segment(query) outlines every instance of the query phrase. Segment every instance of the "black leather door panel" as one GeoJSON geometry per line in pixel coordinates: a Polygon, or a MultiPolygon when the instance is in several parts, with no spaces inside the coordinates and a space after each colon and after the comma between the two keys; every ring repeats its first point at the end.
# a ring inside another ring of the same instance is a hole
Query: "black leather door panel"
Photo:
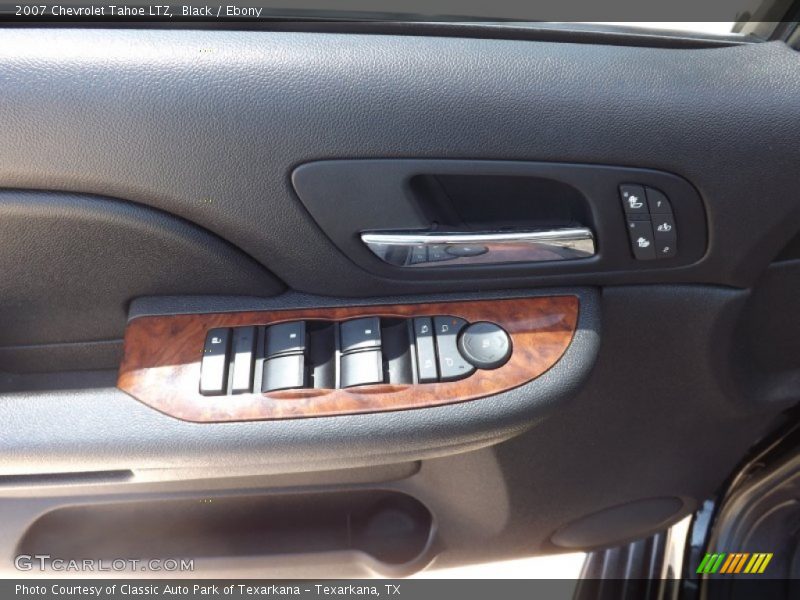
{"type": "MultiPolygon", "coordinates": [[[[708,210],[710,249],[702,267],[689,273],[669,270],[644,277],[581,277],[580,284],[659,281],[749,285],[794,232],[798,211],[793,194],[798,159],[800,54],[778,42],[709,49],[675,49],[430,37],[223,31],[12,29],[0,37],[0,78],[5,82],[0,115],[4,128],[0,157],[0,186],[74,190],[125,198],[173,212],[224,237],[261,262],[294,289],[329,295],[364,296],[375,294],[472,289],[470,279],[395,282],[363,271],[342,255],[304,211],[290,187],[289,172],[300,163],[329,158],[468,158],[608,164],[656,169],[680,175],[696,186],[708,210]]],[[[499,277],[484,285],[500,288],[530,286],[527,278],[499,277]]],[[[575,276],[537,277],[536,285],[576,284],[575,276]]]]}
{"type": "MultiPolygon", "coordinates": [[[[194,225],[159,211],[112,199],[77,194],[24,191],[1,191],[0,202],[0,308],[5,320],[0,335],[0,347],[5,347],[6,361],[10,346],[30,346],[121,339],[126,321],[129,302],[138,296],[161,294],[231,294],[269,296],[283,291],[283,285],[263,267],[228,243],[194,225]]],[[[38,370],[47,370],[47,364],[40,364],[38,370]]]]}

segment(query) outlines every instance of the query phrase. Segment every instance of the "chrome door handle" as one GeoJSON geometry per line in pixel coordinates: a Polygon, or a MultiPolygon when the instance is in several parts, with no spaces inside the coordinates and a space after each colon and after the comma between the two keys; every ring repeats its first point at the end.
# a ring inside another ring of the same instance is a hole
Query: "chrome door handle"
{"type": "Polygon", "coordinates": [[[522,230],[494,232],[361,232],[361,239],[373,253],[384,261],[395,266],[414,267],[450,266],[569,260],[592,257],[595,253],[594,235],[590,229],[583,227],[547,230],[522,230]]]}

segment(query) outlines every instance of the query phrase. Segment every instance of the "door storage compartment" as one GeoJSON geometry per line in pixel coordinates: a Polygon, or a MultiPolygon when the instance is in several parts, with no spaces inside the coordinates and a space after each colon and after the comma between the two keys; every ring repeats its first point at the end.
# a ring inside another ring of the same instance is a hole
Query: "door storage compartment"
{"type": "Polygon", "coordinates": [[[81,505],[56,509],[35,521],[19,543],[18,552],[22,554],[44,554],[66,560],[91,556],[101,558],[127,557],[145,559],[176,557],[199,558],[220,558],[296,554],[358,550],[383,563],[397,565],[409,562],[421,556],[428,547],[432,529],[432,515],[420,502],[404,494],[382,491],[350,491],[345,492],[237,496],[81,505]]]}

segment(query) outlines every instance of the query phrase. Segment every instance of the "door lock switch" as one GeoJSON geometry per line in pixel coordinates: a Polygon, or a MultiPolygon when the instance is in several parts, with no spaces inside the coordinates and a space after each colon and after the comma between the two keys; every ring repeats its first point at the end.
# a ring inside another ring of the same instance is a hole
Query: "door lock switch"
{"type": "Polygon", "coordinates": [[[229,328],[216,328],[208,331],[205,341],[201,362],[200,393],[204,395],[224,395],[227,390],[227,380],[230,340],[231,333],[229,328]]]}

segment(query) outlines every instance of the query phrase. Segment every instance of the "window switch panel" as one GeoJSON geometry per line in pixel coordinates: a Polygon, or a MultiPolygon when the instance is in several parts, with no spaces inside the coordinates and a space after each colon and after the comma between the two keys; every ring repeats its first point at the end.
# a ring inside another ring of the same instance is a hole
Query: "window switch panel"
{"type": "Polygon", "coordinates": [[[478,369],[499,368],[511,355],[510,339],[499,326],[486,322],[470,324],[461,317],[440,315],[431,317],[363,317],[342,322],[327,320],[294,321],[263,326],[251,325],[229,328],[215,328],[207,332],[201,364],[200,393],[211,396],[275,392],[281,390],[304,389],[332,390],[379,384],[411,385],[453,381],[468,377],[478,369]],[[504,333],[498,342],[487,333],[504,333]],[[467,337],[468,329],[473,332],[468,340],[460,339],[467,337]]]}

